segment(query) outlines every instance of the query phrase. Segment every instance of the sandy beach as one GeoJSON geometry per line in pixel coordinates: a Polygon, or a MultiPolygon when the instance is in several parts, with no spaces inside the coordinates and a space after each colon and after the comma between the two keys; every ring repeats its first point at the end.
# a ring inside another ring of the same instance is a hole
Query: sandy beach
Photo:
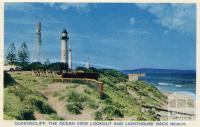
{"type": "Polygon", "coordinates": [[[186,92],[165,92],[164,95],[166,95],[168,97],[167,102],[168,103],[161,108],[168,110],[168,112],[164,111],[161,111],[157,113],[161,116],[160,119],[161,120],[171,120],[176,121],[183,120],[187,121],[188,120],[195,120],[195,116],[196,112],[195,113],[196,107],[195,109],[196,105],[195,96],[193,94],[186,92]]]}

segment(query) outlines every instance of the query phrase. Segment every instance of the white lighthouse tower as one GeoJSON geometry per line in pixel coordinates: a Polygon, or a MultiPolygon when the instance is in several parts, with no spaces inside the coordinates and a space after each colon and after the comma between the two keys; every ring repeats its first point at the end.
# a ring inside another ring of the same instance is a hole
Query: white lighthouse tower
{"type": "Polygon", "coordinates": [[[72,50],[70,46],[69,46],[68,59],[68,67],[71,71],[72,69],[72,50]]]}
{"type": "Polygon", "coordinates": [[[68,41],[69,39],[68,34],[66,30],[63,30],[61,37],[61,62],[63,63],[67,63],[68,57],[68,41]]]}
{"type": "Polygon", "coordinates": [[[40,57],[41,53],[40,49],[41,51],[41,46],[42,42],[41,37],[41,22],[39,22],[38,24],[37,22],[36,28],[36,32],[35,45],[33,55],[33,61],[36,62],[40,62],[40,57]]]}

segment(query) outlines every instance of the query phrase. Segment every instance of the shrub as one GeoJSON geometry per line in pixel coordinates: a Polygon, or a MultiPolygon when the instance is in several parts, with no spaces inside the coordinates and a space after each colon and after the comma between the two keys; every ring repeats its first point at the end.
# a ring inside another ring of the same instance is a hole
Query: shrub
{"type": "Polygon", "coordinates": [[[18,85],[14,87],[13,92],[15,95],[19,97],[22,102],[26,96],[33,93],[32,90],[29,89],[24,87],[23,85],[18,85]]]}
{"type": "Polygon", "coordinates": [[[33,108],[29,105],[25,105],[21,106],[21,110],[20,108],[21,112],[21,117],[17,119],[26,120],[35,120],[33,108]]]}
{"type": "Polygon", "coordinates": [[[68,95],[68,102],[78,102],[79,100],[80,95],[77,93],[73,91],[71,91],[68,95]]]}
{"type": "Polygon", "coordinates": [[[45,115],[45,118],[48,120],[64,120],[64,118],[58,117],[54,112],[53,114],[47,115],[45,115]]]}
{"type": "Polygon", "coordinates": [[[127,88],[125,84],[118,84],[117,87],[117,89],[125,93],[127,93],[127,88]]]}
{"type": "Polygon", "coordinates": [[[71,91],[68,96],[68,102],[85,102],[88,98],[86,95],[77,93],[78,92],[71,91]]]}
{"type": "Polygon", "coordinates": [[[45,99],[46,98],[41,97],[43,96],[30,95],[25,98],[27,100],[25,100],[27,103],[32,105],[35,109],[41,113],[45,113],[50,114],[51,113],[55,113],[55,112],[48,104],[45,99]]]}
{"type": "Polygon", "coordinates": [[[57,63],[52,63],[47,66],[48,69],[50,70],[57,71],[68,70],[68,64],[60,62],[55,62],[57,63]]]}
{"type": "Polygon", "coordinates": [[[113,104],[112,99],[110,98],[106,98],[104,102],[107,104],[109,104],[109,105],[113,104]]]}
{"type": "Polygon", "coordinates": [[[32,62],[34,63],[30,63],[27,67],[26,65],[26,70],[33,70],[44,69],[44,65],[43,67],[42,63],[38,62],[32,62]]]}
{"type": "Polygon", "coordinates": [[[117,108],[114,106],[109,105],[107,106],[103,109],[103,112],[105,115],[106,113],[108,118],[117,117],[124,117],[123,113],[117,108]]]}
{"type": "Polygon", "coordinates": [[[145,117],[139,116],[137,117],[137,121],[145,121],[147,119],[143,118],[145,117]]]}
{"type": "Polygon", "coordinates": [[[101,100],[106,100],[104,99],[110,98],[109,95],[108,95],[105,93],[103,93],[101,97],[100,95],[101,100]]]}
{"type": "Polygon", "coordinates": [[[93,109],[97,109],[99,107],[96,102],[91,99],[89,99],[88,102],[88,106],[92,108],[93,109]]]}
{"type": "Polygon", "coordinates": [[[4,88],[6,88],[6,87],[14,85],[16,82],[11,76],[11,75],[4,71],[4,88]]]}
{"type": "Polygon", "coordinates": [[[102,113],[100,111],[96,111],[95,114],[95,120],[102,120],[103,118],[102,117],[102,113]]]}
{"type": "Polygon", "coordinates": [[[127,76],[116,70],[112,69],[99,69],[99,73],[100,72],[104,75],[108,77],[110,80],[114,82],[114,83],[127,81],[127,76]]]}
{"type": "Polygon", "coordinates": [[[78,115],[76,114],[81,114],[81,111],[83,108],[81,104],[82,103],[75,102],[67,105],[67,109],[70,113],[74,114],[78,115]]]}

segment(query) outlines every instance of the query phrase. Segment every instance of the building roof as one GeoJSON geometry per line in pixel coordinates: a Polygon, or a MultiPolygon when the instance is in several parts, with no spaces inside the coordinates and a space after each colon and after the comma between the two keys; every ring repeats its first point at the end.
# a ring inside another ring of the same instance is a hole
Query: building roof
{"type": "Polygon", "coordinates": [[[62,33],[67,33],[67,30],[64,29],[62,33]]]}

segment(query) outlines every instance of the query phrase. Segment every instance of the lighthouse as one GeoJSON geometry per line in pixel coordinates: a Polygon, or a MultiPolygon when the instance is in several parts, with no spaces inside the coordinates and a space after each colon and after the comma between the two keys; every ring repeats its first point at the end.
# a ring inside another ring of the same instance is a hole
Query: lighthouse
{"type": "Polygon", "coordinates": [[[72,50],[70,46],[69,47],[68,60],[68,67],[71,71],[72,69],[72,50]]]}
{"type": "Polygon", "coordinates": [[[68,41],[69,39],[68,34],[66,30],[63,30],[61,37],[61,62],[63,63],[67,63],[68,57],[68,41]]]}

